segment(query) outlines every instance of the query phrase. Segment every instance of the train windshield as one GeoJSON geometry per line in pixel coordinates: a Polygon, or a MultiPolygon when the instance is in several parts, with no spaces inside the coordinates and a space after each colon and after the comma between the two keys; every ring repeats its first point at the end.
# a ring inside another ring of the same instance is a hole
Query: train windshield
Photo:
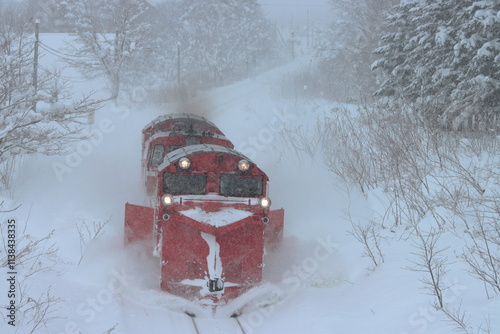
{"type": "Polygon", "coordinates": [[[192,195],[205,194],[206,192],[206,175],[183,175],[165,174],[164,177],[163,188],[163,192],[170,194],[192,195]]]}
{"type": "Polygon", "coordinates": [[[221,176],[220,181],[220,194],[224,196],[235,196],[250,197],[261,196],[263,192],[263,177],[257,176],[259,177],[253,176],[249,177],[243,176],[221,176]]]}

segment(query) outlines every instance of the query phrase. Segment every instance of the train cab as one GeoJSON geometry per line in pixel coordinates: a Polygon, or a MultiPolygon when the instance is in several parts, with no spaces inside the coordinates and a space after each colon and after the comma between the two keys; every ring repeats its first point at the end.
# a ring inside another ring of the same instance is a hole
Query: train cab
{"type": "Polygon", "coordinates": [[[217,145],[225,147],[233,148],[234,146],[214,124],[205,118],[200,116],[188,114],[168,114],[170,115],[161,116],[146,126],[143,131],[142,160],[143,175],[145,179],[146,190],[148,195],[153,195],[155,192],[156,179],[158,166],[162,163],[167,154],[183,147],[202,144],[217,145]]]}

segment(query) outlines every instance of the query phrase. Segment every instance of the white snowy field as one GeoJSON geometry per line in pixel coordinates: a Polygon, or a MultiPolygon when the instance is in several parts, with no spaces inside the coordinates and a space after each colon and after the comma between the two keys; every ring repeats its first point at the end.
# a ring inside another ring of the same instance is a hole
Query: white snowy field
{"type": "MultiPolygon", "coordinates": [[[[347,216],[360,223],[377,220],[385,209],[384,197],[377,192],[362,194],[353,187],[349,192],[343,191],[342,182],[326,169],[319,150],[299,155],[291,151],[282,134],[299,126],[311,129],[318,118],[330,112],[333,103],[319,100],[285,99],[277,97],[278,85],[282,76],[310,63],[310,58],[304,57],[282,67],[232,85],[220,88],[197,97],[192,105],[192,111],[208,118],[219,127],[241,152],[258,164],[270,177],[270,194],[274,208],[285,207],[285,238],[281,249],[266,258],[266,283],[223,309],[214,318],[200,310],[200,333],[242,333],[227,314],[245,304],[244,312],[239,318],[246,333],[405,334],[424,333],[433,334],[452,333],[456,326],[431,305],[435,298],[423,291],[421,280],[425,273],[405,269],[415,260],[415,249],[409,239],[410,232],[402,227],[380,232],[387,239],[381,245],[385,261],[374,268],[370,260],[363,256],[363,246],[347,231],[352,228],[347,216]]],[[[24,278],[27,268],[18,268],[17,280],[25,295],[35,299],[47,293],[60,300],[46,317],[53,321],[39,327],[37,333],[58,334],[66,333],[163,334],[195,333],[191,319],[181,311],[195,306],[159,290],[159,264],[144,255],[122,246],[124,203],[146,204],[141,183],[140,159],[141,129],[159,115],[179,111],[175,104],[158,109],[138,106],[148,104],[140,93],[146,88],[137,86],[134,104],[110,103],[96,113],[95,123],[87,128],[96,135],[94,140],[75,144],[75,152],[69,156],[27,157],[19,164],[13,188],[3,194],[3,210],[21,205],[16,211],[1,214],[1,223],[14,218],[17,225],[17,238],[27,242],[53,233],[43,246],[47,249],[53,244],[58,250],[52,271],[40,272],[24,278]],[[107,222],[101,236],[93,239],[94,226],[107,222]]],[[[489,325],[492,333],[500,333],[500,297],[487,294],[483,285],[469,275],[458,255],[450,251],[451,271],[445,276],[450,283],[445,296],[451,306],[466,312],[476,334],[481,324],[489,325]]],[[[36,313],[17,314],[17,327],[7,325],[6,310],[1,309],[0,333],[28,333],[36,321],[36,313]]],[[[105,86],[103,82],[83,82],[75,69],[66,69],[64,75],[74,78],[76,91],[105,86]]],[[[8,289],[8,268],[0,268],[0,304],[6,304],[8,289]]],[[[41,41],[55,49],[61,48],[64,35],[43,33],[41,41]]],[[[60,63],[56,56],[46,54],[44,64],[60,63]]],[[[455,236],[447,235],[440,243],[453,245],[455,236]]],[[[41,258],[32,263],[50,263],[50,259],[41,258]]]]}

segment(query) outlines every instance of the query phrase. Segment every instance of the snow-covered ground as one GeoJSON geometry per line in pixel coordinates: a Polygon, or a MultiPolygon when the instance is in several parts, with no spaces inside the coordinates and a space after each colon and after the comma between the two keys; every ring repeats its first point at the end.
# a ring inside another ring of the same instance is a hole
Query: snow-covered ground
{"type": "MultiPolygon", "coordinates": [[[[203,316],[197,320],[202,333],[242,333],[226,316],[243,304],[249,304],[240,319],[246,333],[384,334],[451,333],[454,326],[448,323],[444,315],[430,305],[434,299],[422,290],[422,273],[404,269],[411,265],[415,250],[407,239],[408,230],[381,231],[390,241],[381,245],[386,260],[374,269],[369,259],[361,256],[364,248],[347,231],[352,228],[347,216],[358,222],[377,220],[385,204],[352,189],[349,193],[341,190],[341,182],[326,169],[319,152],[297,155],[286,144],[281,132],[301,126],[313,126],[317,118],[330,111],[332,104],[321,100],[285,99],[278,97],[276,86],[282,76],[310,63],[310,58],[304,57],[282,67],[241,82],[197,96],[192,105],[193,111],[207,117],[219,127],[241,152],[257,163],[270,177],[270,194],[274,208],[285,207],[285,236],[282,248],[266,258],[266,282],[259,288],[221,310],[217,317],[203,316]]],[[[41,238],[53,232],[45,247],[55,243],[59,258],[52,271],[38,273],[26,279],[30,296],[41,296],[50,286],[50,294],[61,299],[51,316],[54,320],[39,329],[38,333],[133,334],[195,333],[192,322],[182,311],[193,306],[178,298],[166,294],[159,289],[159,267],[155,261],[122,246],[124,209],[125,202],[142,204],[145,200],[141,183],[140,162],[141,129],[158,115],[183,110],[174,104],[158,109],[150,107],[140,108],[142,98],[139,93],[134,105],[109,103],[97,113],[94,124],[88,128],[99,139],[76,144],[74,154],[61,157],[26,157],[19,166],[13,189],[1,195],[7,199],[3,207],[21,205],[16,211],[2,214],[2,224],[10,218],[16,219],[18,237],[41,238]],[[107,221],[102,235],[92,240],[93,227],[107,221]]],[[[500,331],[499,298],[486,299],[483,285],[468,275],[458,259],[450,259],[457,264],[448,276],[453,286],[446,294],[448,301],[468,312],[472,324],[489,323],[493,333],[500,331]]],[[[103,87],[103,82],[83,82],[72,68],[63,72],[75,80],[75,90],[103,87]]],[[[2,267],[0,275],[0,303],[5,303],[7,291],[7,270],[2,267]]],[[[61,48],[63,35],[42,35],[42,41],[55,49],[61,48]]],[[[23,333],[34,324],[28,319],[17,319],[22,323],[16,333],[23,333]]],[[[0,319],[0,333],[12,333],[16,330],[0,319]]],[[[49,54],[42,61],[56,64],[57,58],[49,54]]],[[[455,242],[450,236],[444,244],[455,242]]],[[[19,270],[19,281],[24,273],[19,270]]]]}

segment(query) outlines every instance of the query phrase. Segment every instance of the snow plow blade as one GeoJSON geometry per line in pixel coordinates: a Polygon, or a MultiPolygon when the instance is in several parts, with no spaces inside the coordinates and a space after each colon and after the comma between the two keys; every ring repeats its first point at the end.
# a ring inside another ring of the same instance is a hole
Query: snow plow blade
{"type": "Polygon", "coordinates": [[[154,213],[154,209],[149,207],[140,206],[126,203],[125,208],[125,218],[124,241],[126,245],[137,242],[141,242],[145,241],[147,245],[153,245],[153,235],[154,213]]]}
{"type": "Polygon", "coordinates": [[[277,210],[270,210],[268,216],[269,220],[266,225],[264,233],[265,243],[266,249],[270,251],[275,251],[279,247],[281,243],[283,238],[284,218],[284,209],[279,209],[277,210]]]}

